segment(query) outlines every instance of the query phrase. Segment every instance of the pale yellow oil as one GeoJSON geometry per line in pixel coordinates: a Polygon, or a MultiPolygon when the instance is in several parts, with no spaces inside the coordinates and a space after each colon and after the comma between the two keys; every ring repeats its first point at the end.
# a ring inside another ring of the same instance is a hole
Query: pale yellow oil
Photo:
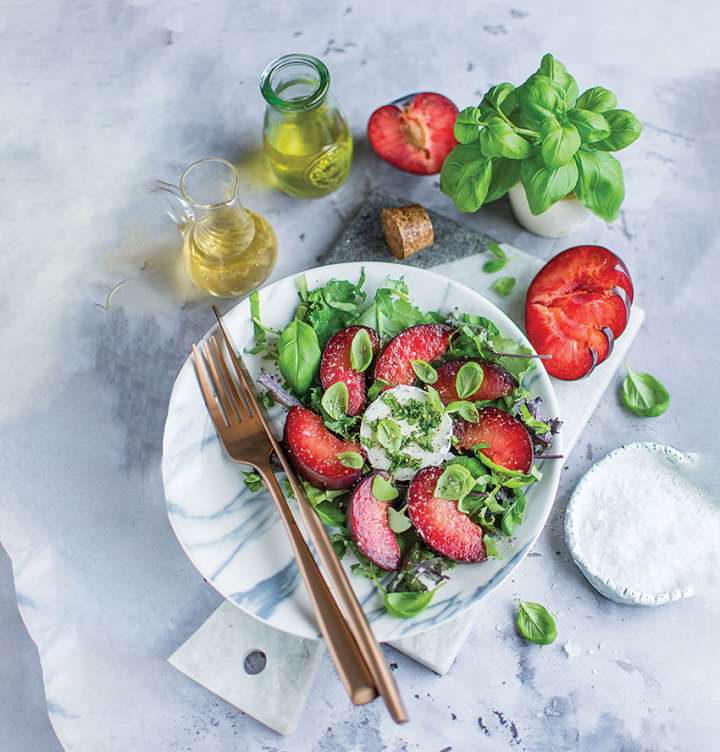
{"type": "Polygon", "coordinates": [[[275,264],[277,252],[277,241],[272,226],[260,215],[248,209],[246,217],[236,208],[218,208],[203,218],[198,219],[186,228],[184,234],[184,256],[190,277],[197,286],[215,296],[222,297],[234,297],[242,295],[256,288],[267,278],[275,264]]]}
{"type": "Polygon", "coordinates": [[[327,195],[344,183],[350,172],[353,150],[352,138],[346,122],[338,110],[324,103],[309,111],[285,113],[282,119],[267,124],[264,135],[264,147],[268,163],[281,189],[290,195],[309,198],[327,195]]]}

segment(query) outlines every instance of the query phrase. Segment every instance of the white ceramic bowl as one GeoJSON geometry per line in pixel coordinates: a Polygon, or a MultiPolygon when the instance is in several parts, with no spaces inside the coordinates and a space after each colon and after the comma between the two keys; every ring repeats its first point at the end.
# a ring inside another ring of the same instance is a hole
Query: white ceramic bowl
{"type": "MultiPolygon", "coordinates": [[[[271,499],[263,492],[253,494],[245,487],[238,466],[232,463],[221,448],[203,402],[190,359],[180,371],[171,396],[164,436],[162,469],[169,518],[178,539],[199,571],[220,593],[247,612],[284,631],[311,639],[319,635],[282,526],[271,499]]],[[[411,620],[395,619],[386,613],[372,583],[363,577],[351,578],[378,640],[385,641],[417,634],[462,613],[488,595],[520,563],[543,528],[555,498],[562,463],[545,462],[544,476],[529,495],[525,521],[503,551],[503,558],[474,565],[458,565],[427,609],[411,620]]],[[[370,298],[387,277],[405,276],[413,301],[423,309],[449,312],[455,308],[491,318],[504,334],[528,342],[514,323],[479,293],[429,271],[388,263],[365,263],[366,289],[370,298]]],[[[260,292],[263,322],[280,329],[292,318],[298,301],[295,275],[269,285],[260,292]]],[[[248,299],[243,301],[226,314],[225,320],[240,351],[252,344],[253,336],[248,299]]],[[[323,267],[305,272],[310,289],[333,278],[357,281],[361,264],[349,263],[323,267]]],[[[558,415],[558,404],[547,372],[540,366],[528,380],[529,388],[543,399],[545,415],[558,415]]],[[[264,363],[258,356],[243,355],[251,374],[256,377],[264,363]]],[[[275,406],[272,415],[279,435],[284,421],[284,409],[275,406]]],[[[556,437],[553,452],[562,452],[560,437],[556,437]]]]}

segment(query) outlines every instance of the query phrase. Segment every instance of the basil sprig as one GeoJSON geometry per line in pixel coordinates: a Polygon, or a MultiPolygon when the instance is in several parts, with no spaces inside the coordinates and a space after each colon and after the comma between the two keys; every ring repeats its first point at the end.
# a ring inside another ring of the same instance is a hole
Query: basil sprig
{"type": "Polygon", "coordinates": [[[627,374],[622,385],[622,395],[625,405],[633,412],[643,417],[656,417],[662,414],[667,410],[670,400],[670,395],[662,383],[650,374],[636,372],[627,364],[627,374]]]}
{"type": "Polygon", "coordinates": [[[627,110],[618,109],[615,95],[602,87],[593,87],[579,95],[577,83],[561,63],[548,53],[543,58],[537,71],[518,87],[506,82],[491,87],[477,107],[467,107],[458,114],[454,130],[458,144],[446,158],[441,172],[440,189],[452,198],[459,211],[472,212],[504,195],[519,181],[523,184],[532,213],[538,215],[573,191],[579,200],[594,213],[606,221],[615,220],[624,197],[624,185],[621,165],[608,153],[626,148],[639,137],[642,127],[637,118],[627,110]]]}
{"type": "Polygon", "coordinates": [[[542,604],[531,602],[519,601],[516,622],[517,629],[526,640],[538,644],[545,645],[553,643],[557,636],[557,627],[552,616],[542,604]]]}

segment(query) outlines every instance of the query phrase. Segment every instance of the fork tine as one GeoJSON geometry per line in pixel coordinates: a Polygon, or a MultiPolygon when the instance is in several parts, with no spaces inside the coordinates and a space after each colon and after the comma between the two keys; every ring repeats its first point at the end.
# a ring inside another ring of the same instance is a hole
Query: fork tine
{"type": "Polygon", "coordinates": [[[215,335],[210,338],[210,346],[214,353],[216,363],[218,363],[224,380],[230,394],[230,399],[236,409],[239,420],[252,417],[251,411],[245,400],[241,396],[238,392],[235,382],[232,378],[223,354],[221,345],[218,339],[218,335],[215,335]]]}
{"type": "Polygon", "coordinates": [[[227,390],[219,373],[217,367],[215,360],[206,341],[203,341],[202,345],[205,358],[209,367],[211,379],[216,393],[224,411],[228,424],[232,426],[238,423],[240,416],[234,406],[232,401],[228,395],[227,390]]]}
{"type": "Polygon", "coordinates": [[[225,419],[219,409],[215,400],[215,394],[208,379],[205,363],[201,354],[197,347],[193,343],[192,350],[192,356],[199,385],[205,402],[214,424],[218,431],[224,430],[227,426],[225,419]]]}

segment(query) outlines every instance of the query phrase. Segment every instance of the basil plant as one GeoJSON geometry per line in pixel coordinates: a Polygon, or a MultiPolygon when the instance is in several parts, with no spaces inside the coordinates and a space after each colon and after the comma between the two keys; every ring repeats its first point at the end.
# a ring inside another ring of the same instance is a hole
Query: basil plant
{"type": "Polygon", "coordinates": [[[605,221],[615,220],[624,197],[624,183],[621,165],[610,153],[627,147],[639,137],[642,127],[637,118],[627,110],[618,109],[615,94],[601,86],[593,87],[579,95],[577,83],[561,63],[548,53],[542,59],[539,69],[517,88],[509,83],[497,84],[488,90],[478,107],[467,107],[458,114],[454,127],[455,136],[459,144],[449,153],[442,167],[440,186],[442,191],[452,198],[459,211],[472,212],[504,195],[518,182],[522,182],[532,214],[538,215],[573,191],[580,202],[605,221]]]}

